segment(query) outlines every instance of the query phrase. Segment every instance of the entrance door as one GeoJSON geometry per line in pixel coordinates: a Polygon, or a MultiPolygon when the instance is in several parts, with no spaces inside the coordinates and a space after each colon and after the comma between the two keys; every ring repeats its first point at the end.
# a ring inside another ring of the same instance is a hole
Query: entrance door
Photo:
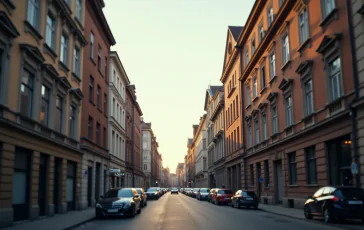
{"type": "Polygon", "coordinates": [[[29,200],[30,196],[29,193],[30,171],[30,158],[32,153],[25,149],[17,147],[15,151],[14,168],[12,196],[13,218],[14,221],[18,221],[28,219],[29,215],[29,200]]]}
{"type": "Polygon", "coordinates": [[[93,172],[92,167],[88,167],[88,180],[87,184],[88,188],[87,190],[88,206],[91,207],[92,205],[92,177],[93,172]]]}
{"type": "Polygon", "coordinates": [[[98,201],[100,196],[100,171],[101,167],[100,163],[96,163],[96,167],[95,182],[95,200],[98,201]]]}
{"type": "Polygon", "coordinates": [[[260,200],[262,188],[262,184],[259,180],[261,176],[261,164],[259,163],[256,164],[257,174],[257,178],[258,192],[258,196],[260,200]]]}
{"type": "Polygon", "coordinates": [[[54,165],[55,163],[54,170],[54,180],[53,197],[53,201],[55,210],[55,213],[59,213],[61,211],[60,208],[60,178],[61,178],[60,176],[62,160],[59,158],[55,158],[55,160],[54,165]]]}
{"type": "Polygon", "coordinates": [[[278,202],[281,203],[283,199],[283,179],[282,166],[282,162],[280,159],[278,162],[277,160],[275,164],[276,166],[276,185],[277,187],[276,194],[278,202]]]}
{"type": "Polygon", "coordinates": [[[76,163],[68,161],[67,164],[67,176],[66,193],[67,205],[67,209],[68,211],[75,210],[75,197],[76,191],[75,187],[76,181],[76,163]]]}
{"type": "Polygon", "coordinates": [[[41,154],[40,157],[39,172],[39,176],[38,195],[39,215],[42,216],[46,215],[46,202],[47,194],[46,196],[47,178],[47,168],[48,156],[44,154],[41,154]]]}

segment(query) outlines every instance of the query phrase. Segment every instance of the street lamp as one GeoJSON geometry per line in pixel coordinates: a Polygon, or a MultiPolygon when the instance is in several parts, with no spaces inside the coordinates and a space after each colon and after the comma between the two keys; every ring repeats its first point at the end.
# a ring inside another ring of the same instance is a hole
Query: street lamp
{"type": "Polygon", "coordinates": [[[156,181],[156,187],[158,185],[158,181],[156,181]]]}

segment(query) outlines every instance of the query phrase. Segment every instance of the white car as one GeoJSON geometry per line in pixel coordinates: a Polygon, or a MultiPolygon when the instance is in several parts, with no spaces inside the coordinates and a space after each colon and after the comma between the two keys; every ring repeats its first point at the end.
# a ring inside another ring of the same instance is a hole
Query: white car
{"type": "Polygon", "coordinates": [[[178,188],[174,187],[172,187],[171,192],[171,194],[175,193],[178,194],[178,188]]]}

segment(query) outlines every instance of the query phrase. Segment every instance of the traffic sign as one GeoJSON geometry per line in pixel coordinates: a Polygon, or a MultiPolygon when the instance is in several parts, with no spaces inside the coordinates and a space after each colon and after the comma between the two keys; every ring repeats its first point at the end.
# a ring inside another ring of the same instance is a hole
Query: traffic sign
{"type": "Polygon", "coordinates": [[[263,183],[264,182],[264,178],[262,177],[260,177],[259,180],[260,183],[263,183]]]}
{"type": "Polygon", "coordinates": [[[358,166],[356,162],[352,162],[351,166],[351,170],[352,174],[356,175],[357,173],[358,175],[358,166]]]}

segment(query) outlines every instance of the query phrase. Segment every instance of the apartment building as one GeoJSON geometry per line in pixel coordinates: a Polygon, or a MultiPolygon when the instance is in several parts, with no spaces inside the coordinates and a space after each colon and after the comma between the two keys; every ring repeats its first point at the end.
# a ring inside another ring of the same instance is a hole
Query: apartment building
{"type": "Polygon", "coordinates": [[[240,77],[244,103],[244,131],[246,151],[243,177],[244,187],[257,192],[264,203],[282,203],[288,207],[302,208],[308,194],[313,194],[318,187],[327,186],[354,185],[354,181],[350,168],[352,161],[352,130],[349,104],[354,96],[352,64],[345,1],[328,0],[324,1],[274,0],[269,2],[260,0],[256,2],[237,43],[237,49],[242,49],[245,54],[243,60],[244,67],[240,77]]]}
{"type": "Polygon", "coordinates": [[[243,56],[244,54],[248,60],[250,54],[236,47],[238,39],[243,27],[237,26],[229,26],[228,28],[226,46],[225,51],[223,72],[220,80],[223,84],[224,90],[224,113],[225,123],[224,127],[225,141],[225,148],[226,154],[225,161],[227,180],[226,186],[235,191],[241,188],[241,173],[243,150],[242,139],[243,121],[241,105],[243,104],[241,92],[241,85],[239,82],[239,76],[241,76],[243,66],[242,64],[243,56]]]}
{"type": "Polygon", "coordinates": [[[114,51],[110,51],[109,60],[109,90],[108,94],[109,96],[108,100],[109,106],[108,132],[109,138],[108,142],[109,146],[110,166],[110,188],[119,187],[125,187],[125,164],[126,138],[127,140],[126,131],[126,94],[125,96],[126,86],[130,84],[130,81],[119,57],[118,53],[114,51]]]}
{"type": "Polygon", "coordinates": [[[34,220],[41,216],[51,216],[55,213],[62,213],[82,207],[80,182],[83,172],[81,167],[82,153],[79,148],[80,132],[80,113],[83,96],[81,84],[83,80],[83,48],[87,43],[82,30],[84,19],[85,6],[84,1],[72,0],[68,1],[0,1],[0,8],[0,169],[0,227],[11,225],[12,223],[29,219],[34,220]]]}
{"type": "Polygon", "coordinates": [[[103,1],[92,0],[90,1],[85,1],[85,19],[84,34],[88,42],[88,46],[83,51],[84,60],[83,63],[83,73],[82,86],[85,93],[85,98],[82,102],[81,140],[81,149],[84,153],[82,170],[87,172],[87,180],[82,180],[82,202],[83,208],[89,207],[93,207],[100,196],[106,192],[109,186],[109,150],[108,139],[109,93],[109,66],[109,55],[110,47],[116,43],[114,38],[103,13],[103,9],[104,5],[103,1]]]}
{"type": "Polygon", "coordinates": [[[153,140],[154,134],[152,128],[151,129],[152,124],[150,123],[143,122],[142,124],[143,140],[142,149],[142,153],[143,161],[142,159],[143,167],[143,173],[145,174],[146,178],[145,180],[146,184],[146,188],[152,187],[153,184],[154,186],[155,177],[155,173],[153,169],[153,163],[152,165],[154,155],[152,154],[157,150],[153,148],[157,146],[155,145],[154,144],[153,140]]]}
{"type": "MultiPolygon", "coordinates": [[[[195,150],[193,142],[193,138],[188,138],[187,143],[187,150],[188,148],[187,155],[187,171],[188,169],[187,176],[187,186],[191,188],[193,188],[195,180],[195,150]]],[[[197,131],[198,125],[193,125],[193,135],[197,131]]]]}
{"type": "Polygon", "coordinates": [[[206,120],[206,114],[205,114],[200,118],[200,122],[197,129],[195,134],[194,135],[193,142],[195,157],[195,181],[194,186],[198,188],[204,188],[208,187],[208,183],[207,152],[207,141],[206,120]]]}

